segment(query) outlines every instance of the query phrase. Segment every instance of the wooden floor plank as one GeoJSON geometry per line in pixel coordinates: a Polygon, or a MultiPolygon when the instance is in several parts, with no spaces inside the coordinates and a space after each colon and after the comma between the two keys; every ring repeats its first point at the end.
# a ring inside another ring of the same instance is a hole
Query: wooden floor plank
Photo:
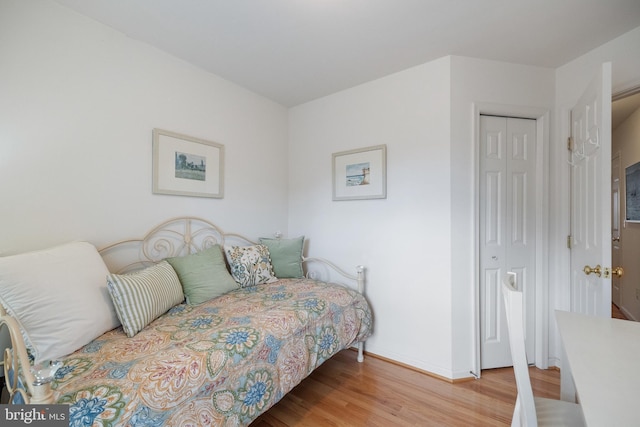
{"type": "MultiPolygon", "coordinates": [[[[346,349],[327,361],[273,407],[252,423],[252,427],[333,426],[347,427],[428,426],[510,426],[516,395],[516,387],[512,368],[507,368],[483,371],[482,378],[454,384],[371,356],[365,357],[364,363],[358,363],[354,352],[346,349]]],[[[560,387],[560,372],[554,369],[544,370],[530,367],[530,374],[535,395],[558,399],[560,387]]]]}

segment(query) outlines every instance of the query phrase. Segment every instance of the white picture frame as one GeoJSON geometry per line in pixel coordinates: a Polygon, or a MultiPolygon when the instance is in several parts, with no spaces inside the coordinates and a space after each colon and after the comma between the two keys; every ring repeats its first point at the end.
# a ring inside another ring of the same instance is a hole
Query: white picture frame
{"type": "Polygon", "coordinates": [[[153,129],[153,193],[158,194],[216,198],[223,198],[224,192],[224,145],[161,129],[153,129]]]}
{"type": "Polygon", "coordinates": [[[369,147],[339,152],[332,154],[333,196],[333,201],[372,199],[386,199],[386,145],[378,145],[369,147]]]}

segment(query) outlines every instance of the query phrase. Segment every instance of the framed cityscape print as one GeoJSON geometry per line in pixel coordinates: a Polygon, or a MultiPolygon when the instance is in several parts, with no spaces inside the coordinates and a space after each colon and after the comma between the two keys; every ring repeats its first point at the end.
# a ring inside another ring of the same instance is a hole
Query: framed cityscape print
{"type": "Polygon", "coordinates": [[[153,193],[175,195],[216,198],[223,198],[224,189],[224,145],[164,130],[153,129],[153,193]]]}

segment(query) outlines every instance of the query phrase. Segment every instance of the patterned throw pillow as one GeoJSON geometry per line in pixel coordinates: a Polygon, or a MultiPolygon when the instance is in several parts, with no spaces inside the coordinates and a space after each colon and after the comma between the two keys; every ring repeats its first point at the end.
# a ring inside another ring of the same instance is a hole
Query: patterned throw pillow
{"type": "Polygon", "coordinates": [[[121,275],[111,274],[107,276],[107,285],[118,316],[128,337],[132,337],[154,320],[174,306],[183,302],[184,296],[181,284],[175,271],[167,261],[161,261],[160,263],[135,273],[121,275]]]}
{"type": "Polygon", "coordinates": [[[260,244],[251,246],[232,246],[225,248],[228,263],[229,263],[232,275],[235,281],[242,287],[252,286],[260,284],[270,283],[277,280],[274,273],[268,248],[264,245],[260,244]]]}

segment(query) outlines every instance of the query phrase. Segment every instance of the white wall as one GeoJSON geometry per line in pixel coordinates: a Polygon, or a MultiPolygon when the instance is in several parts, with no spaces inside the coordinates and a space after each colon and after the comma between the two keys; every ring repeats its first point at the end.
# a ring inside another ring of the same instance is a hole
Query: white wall
{"type": "Polygon", "coordinates": [[[449,174],[449,58],[444,58],[290,109],[290,157],[289,202],[290,234],[309,236],[308,248],[311,255],[329,255],[345,268],[353,268],[360,263],[367,267],[367,295],[374,309],[375,333],[367,342],[368,351],[451,378],[451,257],[450,236],[451,220],[449,174]],[[332,153],[380,144],[387,144],[387,198],[374,200],[332,201],[332,153]]]}
{"type": "Polygon", "coordinates": [[[0,225],[0,254],[8,254],[42,247],[73,239],[88,240],[98,245],[127,237],[137,236],[162,220],[179,215],[195,215],[205,217],[229,231],[243,232],[252,237],[287,229],[287,110],[279,105],[47,0],[1,0],[0,5],[0,225]],[[153,128],[161,128],[224,144],[226,149],[224,199],[210,199],[152,194],[152,150],[151,137],[153,128]]]}
{"type": "MultiPolygon", "coordinates": [[[[556,122],[554,143],[551,148],[550,157],[550,182],[555,183],[552,187],[550,210],[551,227],[550,278],[550,287],[554,293],[550,295],[551,315],[554,309],[568,309],[570,300],[569,295],[569,252],[566,248],[566,236],[570,233],[569,220],[569,167],[566,161],[566,141],[569,134],[569,111],[579,98],[582,92],[593,78],[604,62],[612,62],[612,94],[640,85],[640,27],[639,27],[591,51],[556,70],[556,122]]],[[[550,358],[552,363],[559,364],[559,338],[552,320],[550,328],[550,358]]]]}
{"type": "Polygon", "coordinates": [[[368,267],[368,296],[374,308],[376,332],[367,343],[368,351],[450,378],[468,377],[474,361],[474,288],[476,267],[474,263],[475,177],[473,119],[473,103],[488,103],[548,110],[553,108],[554,70],[460,57],[447,57],[290,109],[290,233],[311,235],[310,250],[315,254],[331,252],[349,265],[363,264],[368,267]],[[331,202],[331,153],[385,143],[388,147],[388,195],[386,200],[331,202]]]}

